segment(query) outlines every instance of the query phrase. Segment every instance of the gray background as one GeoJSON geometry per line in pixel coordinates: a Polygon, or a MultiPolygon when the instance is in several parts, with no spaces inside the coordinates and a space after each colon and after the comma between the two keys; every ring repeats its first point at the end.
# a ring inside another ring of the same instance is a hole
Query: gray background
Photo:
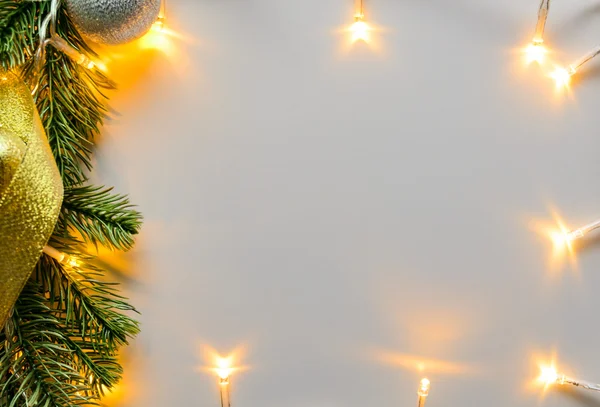
{"type": "MultiPolygon", "coordinates": [[[[590,63],[567,95],[559,95],[538,66],[525,67],[519,50],[533,36],[538,0],[366,0],[367,19],[378,26],[376,48],[359,45],[345,50],[348,35],[339,31],[352,20],[352,0],[168,0],[169,25],[187,38],[176,41],[176,52],[138,62],[144,64],[111,100],[119,114],[107,127],[97,154],[96,179],[132,196],[147,218],[136,250],[118,262],[127,272],[123,279],[125,290],[142,312],[143,332],[125,353],[126,376],[121,395],[108,402],[115,406],[218,406],[216,378],[200,368],[209,364],[202,352],[207,345],[225,353],[238,347],[246,349],[238,364],[248,367],[233,376],[233,407],[351,407],[416,405],[416,389],[422,374],[433,380],[428,406],[538,406],[541,392],[527,385],[538,373],[535,356],[548,359],[555,350],[561,367],[581,378],[600,381],[599,330],[598,326],[600,245],[588,244],[577,252],[578,267],[550,267],[551,244],[533,229],[536,221],[552,221],[550,204],[555,206],[572,227],[600,217],[598,106],[600,99],[600,60],[590,63]],[[417,371],[415,361],[426,360],[424,373],[417,371]]],[[[600,1],[574,0],[553,2],[546,37],[557,61],[570,62],[600,42],[600,1]]],[[[542,403],[546,406],[600,406],[600,399],[589,394],[548,391],[542,403]]]]}

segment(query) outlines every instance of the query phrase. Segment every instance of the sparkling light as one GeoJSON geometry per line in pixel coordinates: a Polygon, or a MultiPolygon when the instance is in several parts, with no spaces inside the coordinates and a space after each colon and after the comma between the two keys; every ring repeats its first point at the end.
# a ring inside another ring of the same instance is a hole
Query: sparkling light
{"type": "Polygon", "coordinates": [[[554,72],[550,76],[554,79],[557,88],[564,88],[569,86],[571,78],[573,74],[572,70],[566,69],[562,67],[557,67],[554,72]]]}
{"type": "Polygon", "coordinates": [[[219,357],[217,359],[217,367],[214,369],[220,379],[224,381],[228,380],[233,370],[233,361],[231,356],[225,358],[219,357]]]}
{"type": "Polygon", "coordinates": [[[418,394],[421,397],[427,397],[429,393],[430,387],[430,380],[426,378],[423,378],[420,382],[420,384],[418,394]]]}
{"type": "Polygon", "coordinates": [[[153,49],[160,50],[167,53],[172,46],[172,42],[170,38],[174,33],[170,31],[159,22],[158,21],[153,25],[152,29],[141,38],[140,37],[139,44],[141,49],[153,49]]]}
{"type": "Polygon", "coordinates": [[[568,262],[572,271],[577,272],[577,263],[576,252],[574,243],[579,238],[577,229],[573,231],[567,225],[559,214],[558,211],[551,207],[550,209],[552,214],[553,221],[541,220],[537,220],[532,223],[533,229],[541,236],[550,241],[552,250],[549,259],[549,266],[552,271],[564,271],[563,266],[568,262]]]}
{"type": "Polygon", "coordinates": [[[66,256],[65,260],[65,264],[73,268],[77,268],[81,265],[79,260],[76,257],[72,256],[66,256]]]}
{"type": "Polygon", "coordinates": [[[550,365],[551,366],[547,366],[542,365],[540,368],[540,376],[538,377],[538,381],[546,386],[556,383],[559,379],[559,375],[556,370],[554,366],[550,365]]]}
{"type": "Polygon", "coordinates": [[[526,60],[527,64],[531,64],[533,62],[540,64],[542,64],[548,51],[542,44],[543,43],[535,42],[528,46],[525,50],[526,60]]]}
{"type": "Polygon", "coordinates": [[[350,28],[352,35],[352,42],[362,41],[367,42],[369,41],[369,34],[370,28],[368,24],[364,20],[364,16],[361,14],[357,14],[355,17],[355,21],[350,28]]]}

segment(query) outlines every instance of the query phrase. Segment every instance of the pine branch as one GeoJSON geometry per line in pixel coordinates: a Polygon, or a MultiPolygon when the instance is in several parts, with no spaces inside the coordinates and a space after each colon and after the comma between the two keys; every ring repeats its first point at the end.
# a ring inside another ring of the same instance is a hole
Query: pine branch
{"type": "MultiPolygon", "coordinates": [[[[118,350],[139,332],[138,323],[125,314],[136,310],[116,291],[116,284],[104,282],[104,272],[93,265],[93,257],[84,254],[83,244],[70,234],[76,232],[87,242],[117,249],[130,249],[141,224],[141,215],[133,209],[126,197],[111,194],[111,190],[83,185],[91,165],[92,146],[106,113],[104,90],[112,87],[112,83],[100,72],[79,66],[65,55],[48,46],[45,64],[39,77],[32,72],[32,61],[39,39],[38,27],[50,8],[50,1],[0,0],[0,67],[21,70],[25,79],[37,85],[36,104],[65,187],[65,194],[61,215],[50,244],[78,258],[81,264],[75,267],[65,266],[46,256],[42,256],[31,279],[15,306],[15,311],[4,331],[0,331],[0,407],[22,406],[65,407],[94,405],[105,390],[113,387],[121,379],[122,369],[117,359],[118,350]]],[[[58,35],[80,52],[94,59],[95,55],[82,39],[64,11],[60,9],[56,30],[58,35]]]]}
{"type": "Polygon", "coordinates": [[[35,282],[29,282],[18,299],[13,314],[0,336],[1,349],[0,365],[2,369],[0,373],[0,401],[2,406],[37,406],[60,407],[87,405],[94,402],[95,396],[81,396],[81,392],[86,390],[86,379],[70,364],[73,354],[66,346],[69,340],[65,335],[57,319],[53,316],[51,311],[44,303],[44,297],[35,282]]]}
{"type": "Polygon", "coordinates": [[[104,276],[100,269],[87,261],[82,255],[77,258],[78,266],[64,266],[48,256],[44,255],[38,264],[36,276],[38,281],[42,282],[53,308],[59,311],[65,326],[78,336],[106,346],[104,353],[111,354],[121,346],[128,343],[128,339],[136,335],[139,331],[138,323],[131,318],[117,311],[136,312],[135,308],[128,304],[123,297],[116,292],[116,283],[108,283],[101,280],[104,276]]]}
{"type": "Polygon", "coordinates": [[[34,25],[38,15],[38,8],[26,3],[16,2],[13,0],[0,0],[0,56],[1,66],[6,69],[10,69],[23,64],[26,60],[32,56],[35,48],[35,39],[30,34],[30,30],[26,28],[34,25]]]}
{"type": "Polygon", "coordinates": [[[64,231],[74,227],[88,243],[98,244],[120,250],[128,250],[134,245],[134,236],[138,233],[141,226],[141,214],[137,211],[132,209],[128,198],[122,195],[114,195],[110,193],[112,188],[106,189],[102,187],[86,186],[82,187],[73,187],[65,190],[65,198],[60,217],[59,224],[64,231]]]}

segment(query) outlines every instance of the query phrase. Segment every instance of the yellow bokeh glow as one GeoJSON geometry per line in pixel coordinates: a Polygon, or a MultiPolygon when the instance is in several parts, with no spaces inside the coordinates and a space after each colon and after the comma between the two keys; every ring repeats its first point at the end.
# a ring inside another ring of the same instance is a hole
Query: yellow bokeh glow
{"type": "Polygon", "coordinates": [[[429,394],[430,386],[430,380],[426,378],[423,378],[420,382],[419,390],[418,395],[424,397],[425,397],[429,394]]]}
{"type": "Polygon", "coordinates": [[[571,77],[573,73],[567,69],[561,67],[557,67],[549,76],[554,79],[557,88],[568,88],[570,83],[571,77]]]}
{"type": "Polygon", "coordinates": [[[240,366],[239,363],[245,352],[245,348],[237,348],[226,356],[222,356],[213,348],[207,345],[203,345],[203,359],[209,364],[200,368],[203,372],[208,372],[212,374],[216,374],[219,379],[221,384],[228,384],[232,374],[248,369],[248,366],[240,366]]]}
{"type": "Polygon", "coordinates": [[[577,237],[576,233],[570,231],[556,210],[551,210],[554,222],[544,221],[534,221],[534,230],[541,236],[549,240],[552,245],[552,252],[549,260],[550,266],[553,270],[560,269],[567,261],[572,267],[575,272],[577,268],[577,263],[575,253],[574,241],[577,237]]]}
{"type": "Polygon", "coordinates": [[[172,45],[171,37],[172,37],[176,34],[164,26],[163,20],[158,20],[152,27],[139,41],[139,45],[141,49],[153,49],[160,50],[168,54],[169,49],[172,45]]]}
{"type": "Polygon", "coordinates": [[[547,53],[547,49],[540,43],[532,43],[525,49],[525,53],[527,65],[535,62],[541,65],[544,61],[547,53]]]}
{"type": "Polygon", "coordinates": [[[221,379],[225,380],[229,378],[233,370],[233,356],[229,356],[225,358],[221,357],[217,357],[217,366],[214,370],[221,379]]]}
{"type": "Polygon", "coordinates": [[[430,373],[436,373],[450,375],[472,374],[476,370],[472,366],[468,366],[464,364],[436,359],[422,357],[414,355],[398,353],[384,350],[373,349],[370,354],[378,361],[387,365],[398,367],[422,373],[426,372],[430,373]]]}
{"type": "Polygon", "coordinates": [[[350,28],[351,36],[352,34],[351,40],[353,43],[359,41],[369,42],[369,35],[370,27],[366,22],[361,19],[357,19],[350,28]]]}
{"type": "Polygon", "coordinates": [[[540,376],[538,377],[538,381],[546,386],[548,386],[557,382],[559,378],[558,374],[555,367],[551,365],[540,365],[540,376]]]}

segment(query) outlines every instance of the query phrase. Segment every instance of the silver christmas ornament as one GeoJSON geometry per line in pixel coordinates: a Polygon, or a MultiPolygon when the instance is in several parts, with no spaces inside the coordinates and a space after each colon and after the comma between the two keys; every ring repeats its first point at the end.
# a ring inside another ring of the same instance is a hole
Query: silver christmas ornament
{"type": "Polygon", "coordinates": [[[127,43],[140,37],[149,30],[158,17],[162,0],[64,0],[69,15],[80,32],[91,40],[102,44],[113,45],[127,43]]]}

